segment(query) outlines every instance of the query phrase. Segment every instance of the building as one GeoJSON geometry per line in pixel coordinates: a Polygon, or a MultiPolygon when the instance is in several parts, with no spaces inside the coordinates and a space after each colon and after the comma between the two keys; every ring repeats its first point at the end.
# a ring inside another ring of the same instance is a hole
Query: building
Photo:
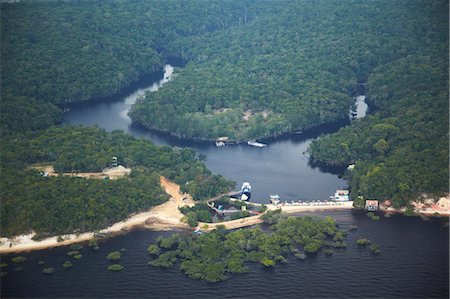
{"type": "Polygon", "coordinates": [[[374,211],[378,210],[378,206],[379,206],[378,200],[366,200],[365,205],[366,210],[369,211],[374,211]]]}
{"type": "Polygon", "coordinates": [[[333,201],[349,201],[349,190],[336,190],[335,195],[330,197],[333,201]]]}

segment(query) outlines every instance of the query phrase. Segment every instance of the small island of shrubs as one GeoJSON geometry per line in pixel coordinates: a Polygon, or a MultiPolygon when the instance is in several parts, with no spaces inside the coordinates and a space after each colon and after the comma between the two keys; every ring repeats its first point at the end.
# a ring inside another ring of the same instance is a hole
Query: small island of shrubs
{"type": "Polygon", "coordinates": [[[124,267],[122,265],[118,264],[113,264],[109,266],[108,269],[110,271],[120,271],[124,269],[124,267]]]}
{"type": "Polygon", "coordinates": [[[245,273],[249,271],[247,263],[257,263],[266,268],[274,267],[279,263],[287,263],[286,257],[293,252],[298,259],[304,260],[307,254],[314,254],[323,247],[328,248],[325,253],[330,255],[334,252],[330,248],[336,243],[339,249],[344,242],[345,232],[338,230],[336,223],[330,216],[320,219],[308,216],[302,217],[289,217],[277,210],[268,212],[261,217],[269,227],[269,233],[258,227],[231,231],[226,231],[225,227],[219,226],[210,232],[199,236],[191,235],[173,234],[168,237],[158,237],[155,244],[151,244],[147,249],[147,253],[153,258],[147,263],[151,266],[169,268],[179,261],[181,271],[191,278],[211,282],[226,280],[230,274],[245,273]]]}

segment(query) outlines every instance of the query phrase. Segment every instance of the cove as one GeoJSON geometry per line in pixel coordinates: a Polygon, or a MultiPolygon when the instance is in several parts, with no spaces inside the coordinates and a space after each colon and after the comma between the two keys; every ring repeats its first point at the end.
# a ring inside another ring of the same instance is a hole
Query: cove
{"type": "Polygon", "coordinates": [[[333,167],[311,164],[306,151],[311,141],[321,135],[337,131],[341,127],[349,123],[345,120],[322,126],[306,131],[301,134],[287,134],[280,137],[262,140],[270,146],[263,148],[257,148],[242,144],[217,147],[211,142],[203,142],[180,139],[167,134],[145,128],[139,125],[133,124],[127,114],[131,106],[140,97],[144,96],[145,92],[155,92],[169,82],[174,70],[174,66],[181,66],[171,61],[164,68],[162,72],[148,75],[143,77],[126,91],[114,96],[71,105],[69,111],[64,114],[64,124],[89,126],[96,125],[109,131],[116,130],[122,130],[136,137],[149,139],[158,145],[166,145],[191,148],[200,154],[206,155],[206,165],[213,172],[235,181],[239,187],[245,180],[252,184],[252,201],[264,203],[269,201],[269,195],[275,193],[280,195],[281,200],[314,200],[327,199],[339,188],[347,188],[347,183],[338,176],[345,170],[341,167],[333,167]]]}

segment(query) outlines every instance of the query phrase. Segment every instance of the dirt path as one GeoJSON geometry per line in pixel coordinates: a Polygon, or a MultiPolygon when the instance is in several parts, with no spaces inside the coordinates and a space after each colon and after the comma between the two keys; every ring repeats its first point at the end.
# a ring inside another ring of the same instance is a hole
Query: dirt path
{"type": "MultiPolygon", "coordinates": [[[[131,174],[131,169],[120,165],[113,168],[106,168],[101,172],[80,172],[66,173],[62,173],[63,176],[70,176],[88,178],[103,179],[108,178],[114,180],[125,176],[131,174]]],[[[39,164],[30,166],[30,168],[38,170],[42,172],[47,176],[59,176],[60,174],[54,170],[53,165],[42,165],[39,164]]]]}

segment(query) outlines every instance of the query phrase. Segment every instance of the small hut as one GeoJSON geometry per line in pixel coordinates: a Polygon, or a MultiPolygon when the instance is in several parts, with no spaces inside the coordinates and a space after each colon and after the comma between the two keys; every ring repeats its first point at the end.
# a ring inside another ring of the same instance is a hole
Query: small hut
{"type": "Polygon", "coordinates": [[[366,210],[369,211],[374,211],[378,210],[378,204],[379,206],[378,200],[366,200],[365,205],[366,210]]]}

